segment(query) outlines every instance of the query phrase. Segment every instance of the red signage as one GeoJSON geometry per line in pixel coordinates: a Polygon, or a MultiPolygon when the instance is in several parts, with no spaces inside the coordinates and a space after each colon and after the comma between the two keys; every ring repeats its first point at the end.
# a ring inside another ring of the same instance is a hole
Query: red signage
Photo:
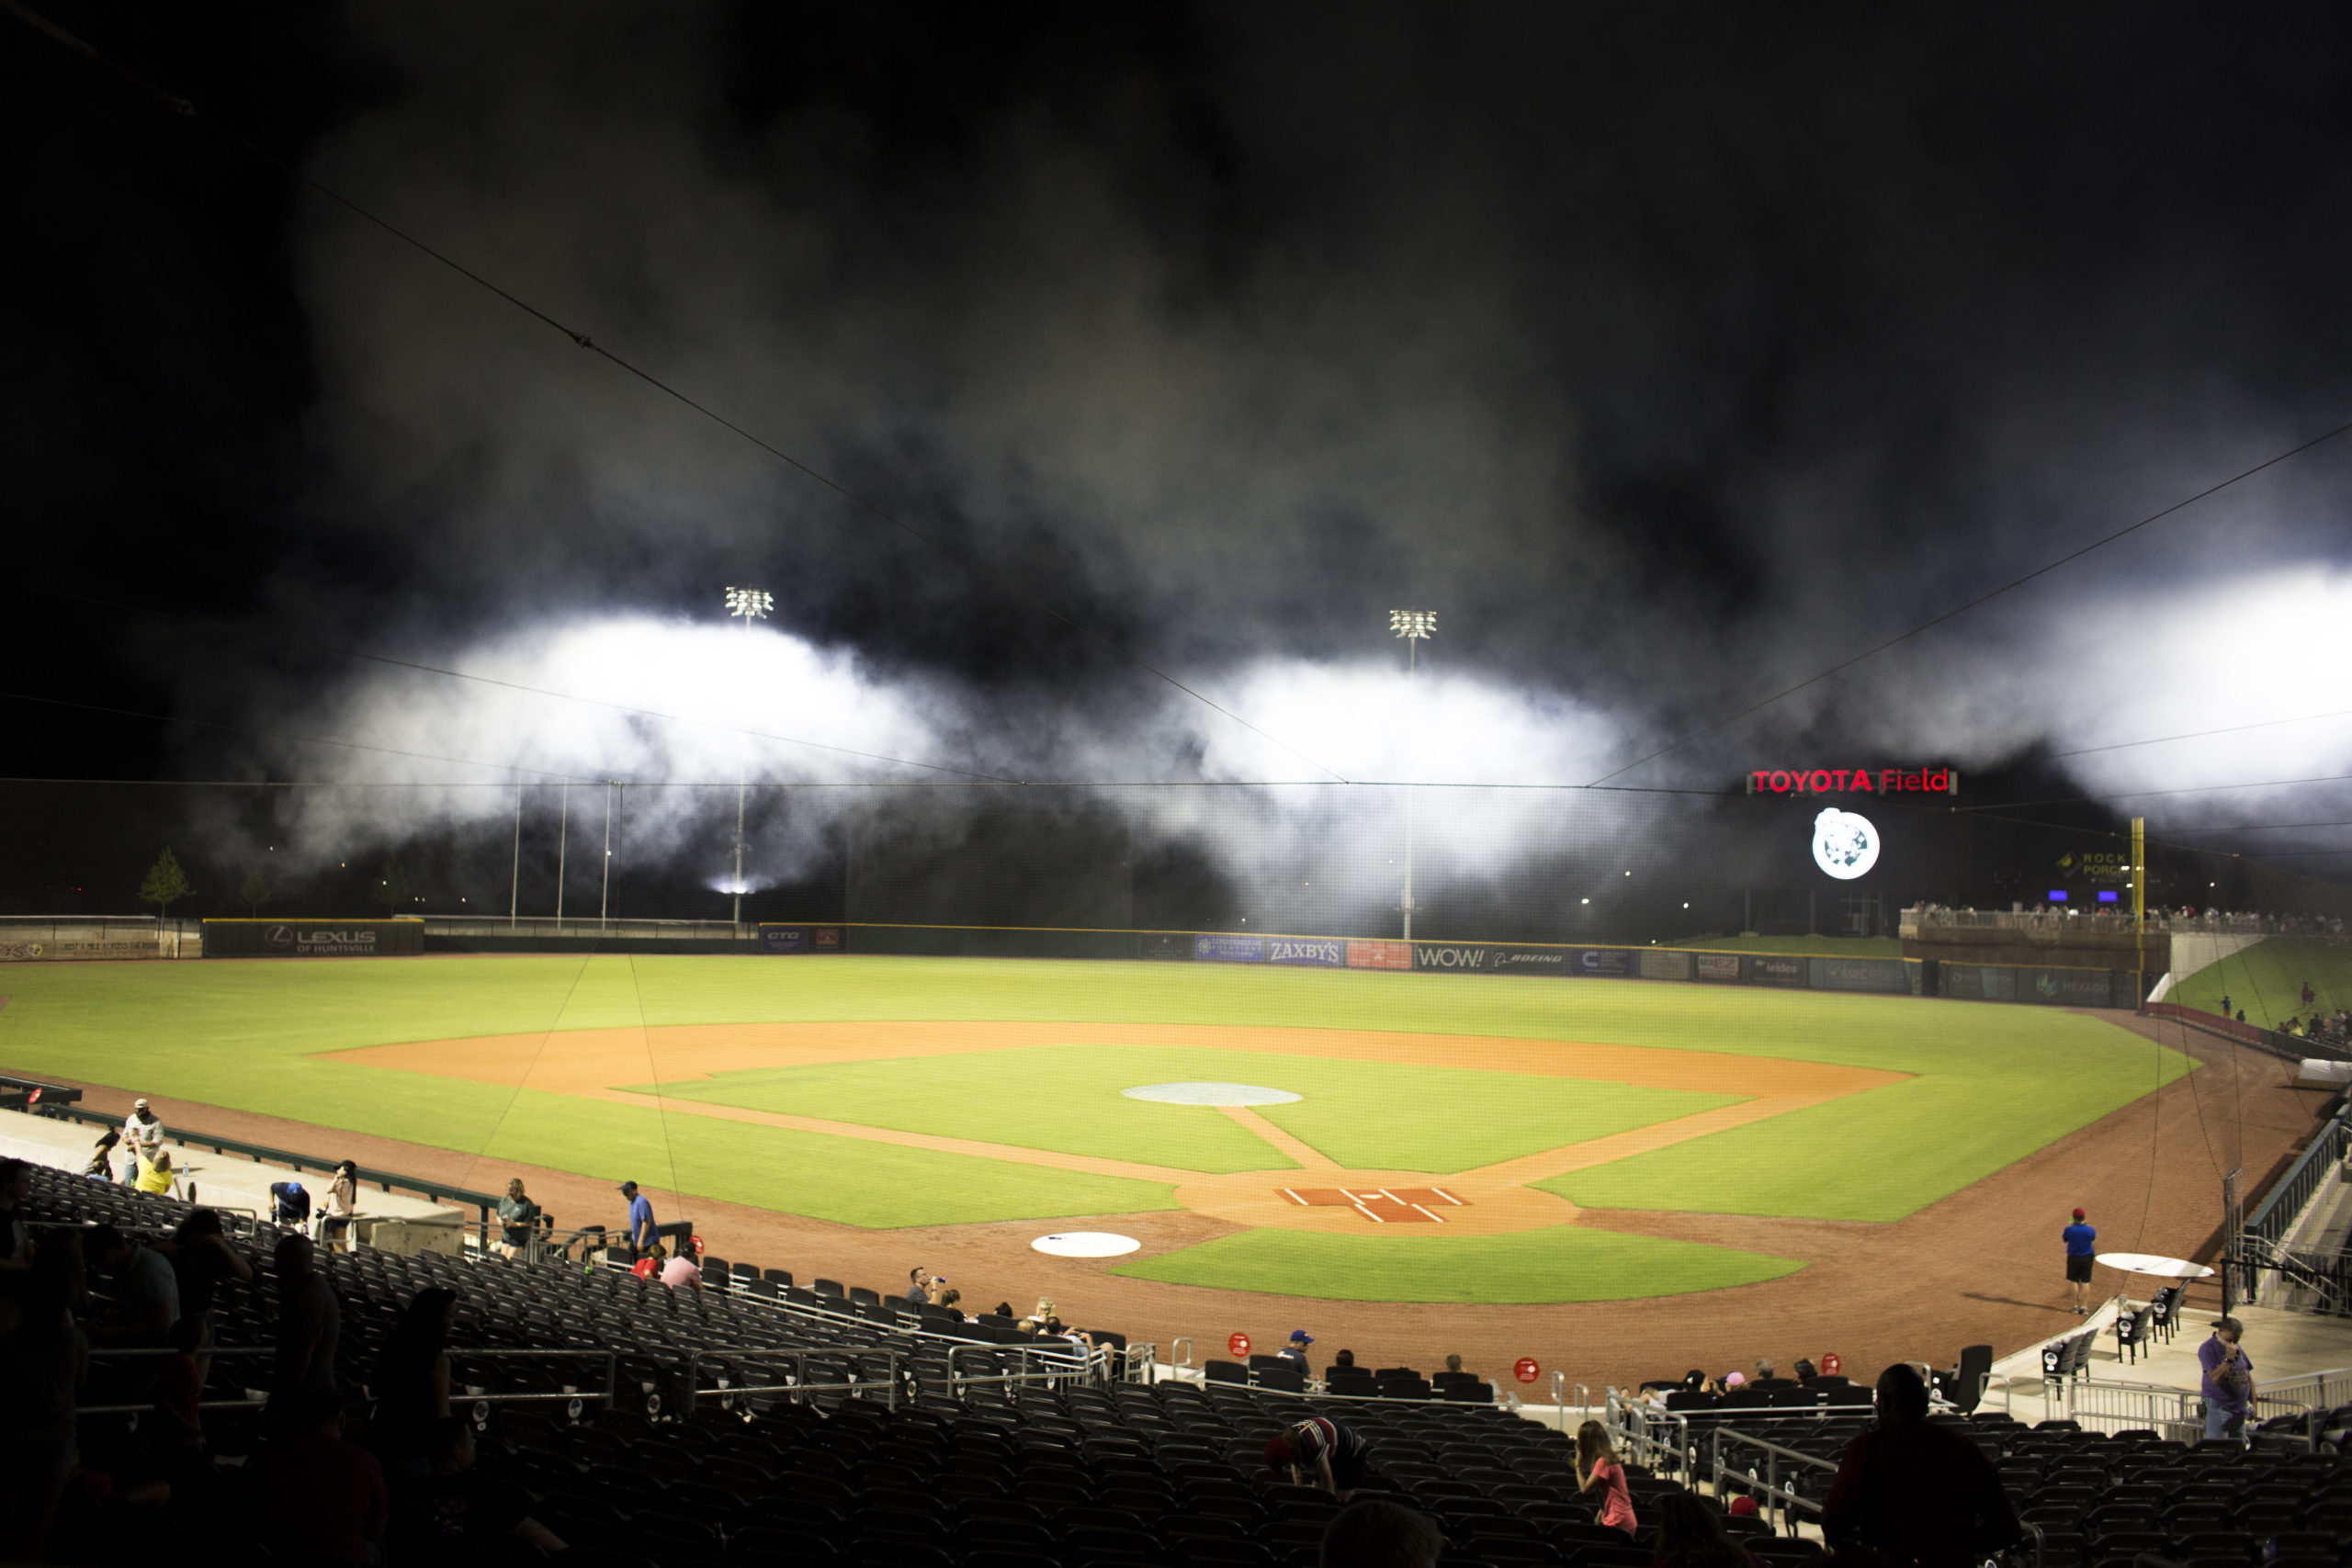
{"type": "Polygon", "coordinates": [[[1838,768],[1752,770],[1747,776],[1747,794],[1817,795],[1836,793],[1894,794],[1899,793],[1958,793],[1960,777],[1956,770],[1942,767],[1914,770],[1884,768],[1879,770],[1838,768]]]}
{"type": "Polygon", "coordinates": [[[1250,1340],[1245,1333],[1236,1332],[1229,1337],[1227,1343],[1229,1354],[1237,1359],[1248,1356],[1250,1347],[1250,1340]]]}
{"type": "Polygon", "coordinates": [[[1836,1352],[1827,1352],[1822,1358],[1819,1370],[1823,1375],[1834,1376],[1842,1374],[1842,1359],[1836,1352]]]}
{"type": "Polygon", "coordinates": [[[1522,1383],[1533,1383],[1541,1374],[1541,1366],[1533,1358],[1521,1358],[1515,1362],[1513,1370],[1515,1378],[1522,1383]]]}

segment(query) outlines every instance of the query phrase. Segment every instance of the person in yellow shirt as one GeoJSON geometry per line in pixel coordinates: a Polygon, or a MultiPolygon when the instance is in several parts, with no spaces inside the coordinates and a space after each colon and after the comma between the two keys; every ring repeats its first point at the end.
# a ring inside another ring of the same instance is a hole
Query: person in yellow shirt
{"type": "Polygon", "coordinates": [[[141,1191],[164,1195],[170,1191],[174,1178],[174,1166],[168,1150],[156,1149],[151,1156],[141,1155],[135,1187],[141,1191]]]}

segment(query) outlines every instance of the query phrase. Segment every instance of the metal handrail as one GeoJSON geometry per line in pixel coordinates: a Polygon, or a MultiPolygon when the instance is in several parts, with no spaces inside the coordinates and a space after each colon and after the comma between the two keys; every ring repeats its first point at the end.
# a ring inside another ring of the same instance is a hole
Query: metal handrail
{"type": "MultiPolygon", "coordinates": [[[[1786,1460],[1797,1465],[1837,1472],[1838,1464],[1776,1444],[1769,1440],[1718,1426],[1711,1433],[1712,1483],[1717,1498],[1724,1496],[1725,1464],[1722,1449],[1725,1440],[1759,1449],[1766,1453],[1766,1473],[1763,1478],[1771,1508],[1791,1535],[1797,1533],[1793,1511],[1801,1508],[1820,1517],[1825,1506],[1797,1494],[1792,1477],[1784,1486],[1780,1477],[1780,1461],[1786,1460]]],[[[1758,1479],[1751,1467],[1743,1479],[1751,1484],[1758,1479]]]]}
{"type": "MultiPolygon", "coordinates": [[[[611,1349],[531,1348],[450,1347],[447,1352],[452,1361],[453,1382],[458,1362],[464,1360],[545,1359],[604,1359],[605,1363],[605,1389],[601,1396],[605,1409],[617,1408],[619,1351],[611,1349]]],[[[597,1395],[569,1390],[535,1393],[478,1393],[468,1391],[467,1399],[476,1405],[486,1406],[491,1404],[553,1400],[582,1401],[597,1395]]]]}
{"type": "MultiPolygon", "coordinates": [[[[723,1407],[729,1407],[736,1396],[766,1393],[790,1393],[797,1399],[810,1393],[844,1392],[855,1396],[874,1388],[876,1380],[853,1379],[846,1383],[809,1383],[807,1377],[807,1359],[812,1352],[801,1350],[695,1351],[689,1353],[683,1415],[690,1417],[696,1413],[703,1390],[700,1384],[700,1363],[706,1355],[735,1361],[791,1361],[795,1367],[792,1378],[783,1384],[734,1384],[720,1377],[710,1391],[719,1395],[723,1407]]],[[[884,1355],[889,1363],[885,1383],[886,1407],[895,1413],[903,1379],[898,1352],[865,1352],[884,1355]]],[[[829,1355],[838,1353],[820,1349],[813,1354],[829,1355]]]]}

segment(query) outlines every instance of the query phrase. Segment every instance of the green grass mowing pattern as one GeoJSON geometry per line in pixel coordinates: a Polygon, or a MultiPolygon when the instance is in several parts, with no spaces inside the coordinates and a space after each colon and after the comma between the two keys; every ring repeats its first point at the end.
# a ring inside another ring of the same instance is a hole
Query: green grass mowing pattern
{"type": "Polygon", "coordinates": [[[1198,1246],[1116,1267],[1112,1272],[1133,1278],[1223,1290],[1312,1296],[1346,1301],[1533,1304],[1657,1297],[1710,1291],[1780,1278],[1804,1267],[1802,1261],[1691,1243],[1575,1226],[1487,1235],[1367,1234],[1356,1235],[1267,1229],[1236,1233],[1198,1246]]]}
{"type": "Polygon", "coordinates": [[[1127,1100],[1124,1089],[1173,1081],[1242,1082],[1299,1093],[1299,1102],[1257,1107],[1259,1113],[1344,1167],[1448,1174],[1736,1102],[1736,1097],[1649,1089],[1600,1081],[1216,1049],[1073,1043],[955,1056],[933,1056],[741,1071],[660,1087],[668,1097],[1214,1173],[1297,1168],[1290,1159],[1215,1109],[1127,1100]]]}
{"type": "Polygon", "coordinates": [[[2308,1019],[2315,1007],[2332,1014],[2338,1008],[2352,1007],[2352,942],[2338,938],[2268,937],[2199,971],[2176,985],[2167,1000],[2219,1014],[2223,995],[2229,997],[2233,1010],[2244,1010],[2248,1022],[2269,1029],[2294,1018],[2308,1019]],[[2318,999],[2309,1007],[2301,1001],[2301,988],[2307,981],[2313,987],[2318,999]]]}
{"type": "MultiPolygon", "coordinates": [[[[1888,1089],[1576,1175],[1563,1185],[1577,1202],[1798,1215],[1905,1214],[2127,1103],[2192,1064],[2101,1021],[2053,1009],[1627,981],[1267,969],[1246,965],[933,959],[536,956],[17,966],[6,976],[12,1000],[0,1013],[0,1064],[476,1153],[510,1135],[530,1136],[537,1161],[579,1170],[598,1153],[577,1101],[544,1116],[508,1115],[509,1090],[317,1059],[316,1053],[381,1043],[560,1029],[789,1020],[954,1019],[1254,1024],[1488,1034],[1527,1041],[1578,1040],[1848,1063],[1919,1075],[1928,1090],[1888,1089]]],[[[1016,1218],[1080,1179],[997,1165],[1016,1218]]],[[[805,1213],[797,1166],[768,1161],[760,1203],[805,1213]]],[[[829,1138],[823,1160],[848,1181],[886,1145],[829,1138]]]]}

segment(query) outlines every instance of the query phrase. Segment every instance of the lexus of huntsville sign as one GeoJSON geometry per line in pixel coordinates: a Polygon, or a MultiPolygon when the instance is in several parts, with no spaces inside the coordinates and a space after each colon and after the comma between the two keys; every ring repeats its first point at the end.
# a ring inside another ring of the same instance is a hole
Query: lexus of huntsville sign
{"type": "Polygon", "coordinates": [[[319,920],[208,919],[203,922],[206,958],[262,957],[368,957],[419,954],[423,950],[424,920],[413,919],[319,920]]]}
{"type": "Polygon", "coordinates": [[[1800,768],[1792,770],[1752,770],[1747,775],[1746,793],[1753,794],[1937,793],[1958,794],[1960,776],[1956,770],[1946,768],[1882,768],[1874,773],[1869,769],[1800,768]]]}

